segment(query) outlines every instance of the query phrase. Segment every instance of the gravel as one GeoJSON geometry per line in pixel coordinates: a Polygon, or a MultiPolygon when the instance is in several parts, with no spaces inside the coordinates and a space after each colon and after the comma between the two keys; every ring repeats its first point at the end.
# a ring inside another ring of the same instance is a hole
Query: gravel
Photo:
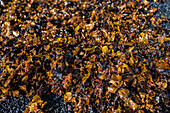
{"type": "Polygon", "coordinates": [[[6,100],[2,102],[0,104],[0,113],[24,113],[25,109],[30,101],[31,101],[31,98],[25,97],[24,95],[20,95],[20,97],[18,98],[12,96],[7,98],[8,99],[4,99],[6,100]]]}
{"type": "MultiPolygon", "coordinates": [[[[30,102],[32,101],[32,97],[25,97],[24,95],[20,95],[20,97],[18,98],[12,96],[7,98],[6,100],[0,103],[0,113],[24,113],[24,112],[26,108],[29,103],[30,102]]],[[[47,101],[47,105],[45,106],[43,110],[47,109],[49,111],[47,112],[54,113],[67,113],[66,106],[64,104],[64,95],[60,95],[62,96],[55,94],[51,94],[49,95],[45,95],[43,96],[42,94],[41,98],[44,102],[47,101]]]]}
{"type": "Polygon", "coordinates": [[[43,101],[47,101],[47,104],[45,108],[44,106],[44,110],[46,109],[49,111],[47,112],[54,113],[67,113],[66,110],[67,112],[66,107],[64,104],[64,95],[60,95],[62,96],[53,93],[53,94],[41,96],[41,98],[43,101]]]}

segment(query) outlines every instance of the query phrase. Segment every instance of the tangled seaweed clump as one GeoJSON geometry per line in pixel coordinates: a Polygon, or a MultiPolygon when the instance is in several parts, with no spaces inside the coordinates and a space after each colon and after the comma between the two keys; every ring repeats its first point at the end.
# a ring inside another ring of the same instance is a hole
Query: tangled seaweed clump
{"type": "Polygon", "coordinates": [[[54,112],[55,107],[50,107],[50,101],[43,99],[46,96],[56,94],[64,97],[64,103],[68,111],[77,112],[137,112],[141,113],[146,112],[169,112],[169,86],[169,73],[170,67],[169,50],[169,30],[161,26],[169,21],[163,14],[159,18],[154,17],[158,9],[150,6],[148,0],[114,0],[106,1],[100,0],[84,1],[72,0],[68,1],[62,0],[12,0],[8,2],[1,3],[0,40],[0,102],[2,102],[9,96],[19,97],[22,95],[33,98],[27,106],[24,113],[31,112],[54,112]]]}

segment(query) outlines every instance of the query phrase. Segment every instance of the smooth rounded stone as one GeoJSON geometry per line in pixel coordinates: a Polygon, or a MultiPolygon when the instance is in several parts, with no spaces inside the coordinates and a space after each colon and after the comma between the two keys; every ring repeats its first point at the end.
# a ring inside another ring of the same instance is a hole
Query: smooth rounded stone
{"type": "Polygon", "coordinates": [[[56,107],[60,106],[59,103],[56,103],[55,106],[56,107]]]}

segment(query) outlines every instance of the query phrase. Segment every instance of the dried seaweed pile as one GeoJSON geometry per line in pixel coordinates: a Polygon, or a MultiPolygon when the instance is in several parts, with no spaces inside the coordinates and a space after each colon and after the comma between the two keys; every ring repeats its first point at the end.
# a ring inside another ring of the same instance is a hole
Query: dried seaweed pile
{"type": "Polygon", "coordinates": [[[155,15],[157,8],[149,7],[149,1],[145,0],[112,0],[108,1],[98,0],[86,1],[80,0],[72,0],[68,1],[62,0],[57,1],[53,0],[13,0],[1,5],[0,28],[1,26],[0,45],[0,101],[4,101],[9,96],[20,97],[21,94],[33,98],[27,106],[25,112],[53,112],[56,107],[50,107],[45,97],[54,94],[63,95],[65,105],[68,111],[77,112],[137,112],[141,113],[146,112],[169,112],[169,94],[168,90],[169,80],[169,74],[165,73],[161,73],[161,70],[165,71],[170,69],[169,48],[169,40],[168,29],[162,27],[161,25],[169,22],[164,15],[155,19],[155,15]]]}

